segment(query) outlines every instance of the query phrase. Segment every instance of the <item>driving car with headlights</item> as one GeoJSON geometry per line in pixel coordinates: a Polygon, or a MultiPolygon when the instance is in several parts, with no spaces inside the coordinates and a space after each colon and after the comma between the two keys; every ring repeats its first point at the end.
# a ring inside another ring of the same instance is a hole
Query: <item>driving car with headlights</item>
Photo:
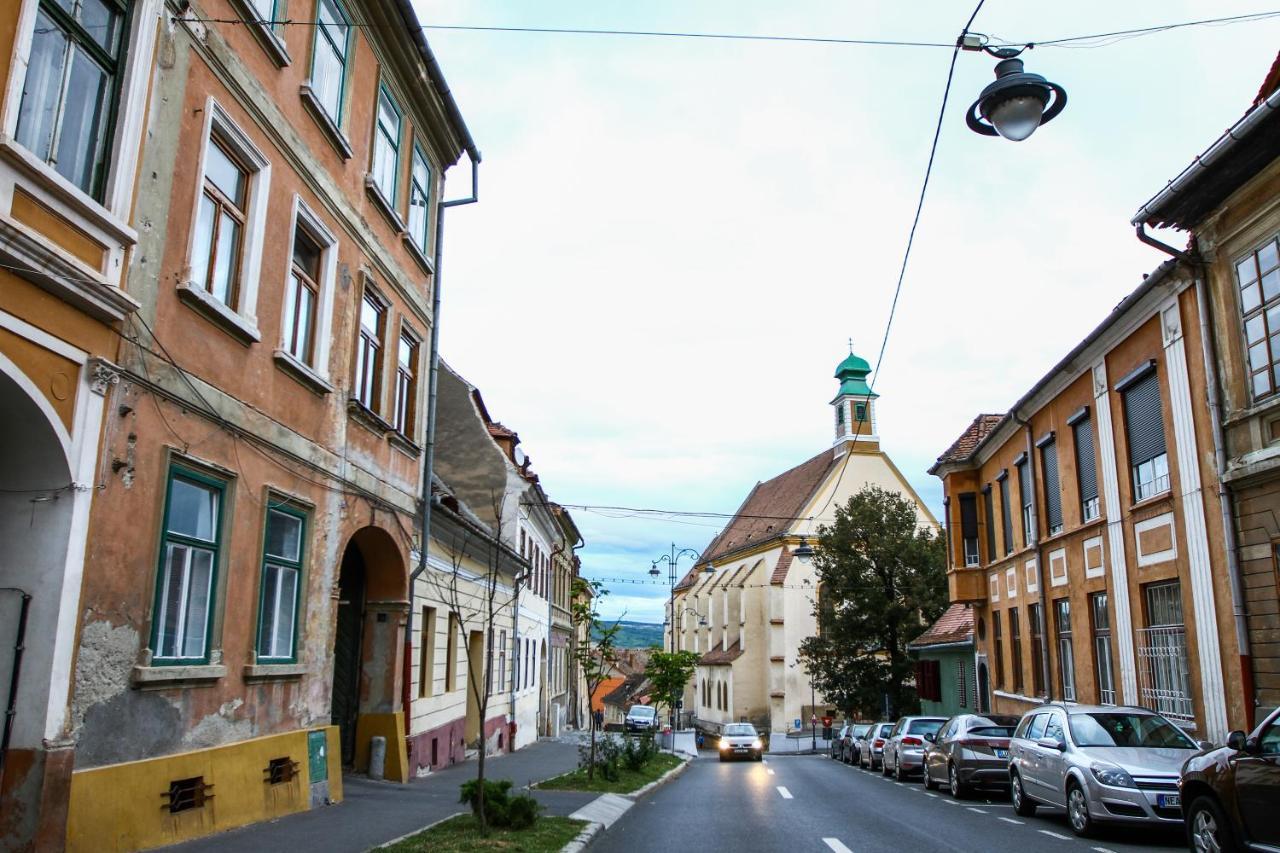
{"type": "Polygon", "coordinates": [[[719,755],[721,762],[737,758],[749,758],[756,761],[762,761],[764,745],[753,725],[745,723],[727,724],[721,734],[719,746],[719,755]]]}
{"type": "Polygon", "coordinates": [[[1009,767],[1012,803],[1018,816],[1031,816],[1039,804],[1066,808],[1069,825],[1078,836],[1087,837],[1095,832],[1099,823],[1142,823],[1178,826],[1183,822],[1178,783],[1181,765],[1201,751],[1201,747],[1164,716],[1145,708],[1054,704],[1042,706],[1024,714],[1009,743],[1009,767]]]}

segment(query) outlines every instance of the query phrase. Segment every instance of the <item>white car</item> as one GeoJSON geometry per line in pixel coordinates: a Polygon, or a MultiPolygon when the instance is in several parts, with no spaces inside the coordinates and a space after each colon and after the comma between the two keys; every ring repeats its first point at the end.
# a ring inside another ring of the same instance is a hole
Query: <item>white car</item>
{"type": "Polygon", "coordinates": [[[746,758],[761,762],[763,755],[763,743],[753,725],[746,723],[733,723],[725,726],[720,738],[719,749],[719,757],[721,762],[734,758],[746,758]]]}
{"type": "Polygon", "coordinates": [[[656,709],[651,706],[638,704],[633,706],[628,710],[625,720],[625,731],[630,732],[653,732],[658,726],[656,709]]]}

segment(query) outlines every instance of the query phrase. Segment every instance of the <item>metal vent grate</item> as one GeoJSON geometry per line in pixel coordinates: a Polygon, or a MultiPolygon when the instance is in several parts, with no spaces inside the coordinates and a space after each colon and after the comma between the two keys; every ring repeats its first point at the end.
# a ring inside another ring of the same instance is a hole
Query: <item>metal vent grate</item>
{"type": "Polygon", "coordinates": [[[160,795],[166,800],[161,807],[172,814],[204,807],[208,801],[213,799],[212,789],[214,785],[204,783],[203,776],[171,781],[168,790],[160,795]]]}
{"type": "Polygon", "coordinates": [[[290,782],[296,777],[298,769],[298,763],[286,756],[269,760],[268,766],[264,769],[264,783],[271,785],[282,784],[290,782]]]}

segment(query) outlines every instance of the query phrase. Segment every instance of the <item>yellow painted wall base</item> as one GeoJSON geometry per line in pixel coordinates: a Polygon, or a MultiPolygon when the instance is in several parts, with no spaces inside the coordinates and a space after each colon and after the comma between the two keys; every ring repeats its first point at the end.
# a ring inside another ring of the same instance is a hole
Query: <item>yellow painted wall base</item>
{"type": "MultiPolygon", "coordinates": [[[[257,738],[228,745],[74,772],[72,778],[67,830],[67,851],[131,851],[157,847],[308,809],[311,801],[306,729],[257,738]],[[171,781],[201,776],[213,797],[202,807],[173,814],[167,809],[167,794],[171,781]],[[297,763],[297,775],[289,782],[272,785],[265,782],[269,761],[286,757],[297,763]]],[[[341,756],[337,726],[326,727],[329,802],[342,800],[341,756]]]]}
{"type": "Polygon", "coordinates": [[[374,736],[386,737],[387,749],[385,763],[384,778],[389,781],[404,783],[408,782],[408,761],[403,712],[397,711],[392,713],[362,714],[357,717],[354,764],[356,771],[367,772],[369,767],[370,739],[374,736]]]}

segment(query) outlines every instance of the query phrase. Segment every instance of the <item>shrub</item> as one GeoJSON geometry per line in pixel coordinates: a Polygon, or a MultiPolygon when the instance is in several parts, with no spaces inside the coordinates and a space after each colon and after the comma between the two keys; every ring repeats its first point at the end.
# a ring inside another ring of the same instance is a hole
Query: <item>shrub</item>
{"type": "MultiPolygon", "coordinates": [[[[485,814],[488,825],[496,828],[525,829],[532,827],[536,823],[541,807],[533,797],[526,794],[512,797],[509,793],[513,783],[509,780],[486,780],[484,781],[485,801],[485,814]]],[[[468,803],[474,815],[479,816],[479,779],[472,779],[462,784],[459,802],[468,803]]]]}
{"type": "Polygon", "coordinates": [[[517,796],[510,799],[507,809],[508,827],[514,830],[522,830],[532,827],[536,822],[542,807],[532,796],[526,794],[517,796]]]}
{"type": "Polygon", "coordinates": [[[652,758],[656,752],[653,736],[641,736],[628,739],[622,751],[621,758],[623,763],[628,770],[639,772],[652,758]]]}
{"type": "MultiPolygon", "coordinates": [[[[596,770],[602,774],[607,781],[616,781],[619,777],[619,764],[624,751],[617,738],[606,735],[596,740],[595,762],[596,770]]],[[[587,769],[591,762],[590,757],[590,745],[584,743],[579,746],[579,764],[581,769],[587,769]]]]}

